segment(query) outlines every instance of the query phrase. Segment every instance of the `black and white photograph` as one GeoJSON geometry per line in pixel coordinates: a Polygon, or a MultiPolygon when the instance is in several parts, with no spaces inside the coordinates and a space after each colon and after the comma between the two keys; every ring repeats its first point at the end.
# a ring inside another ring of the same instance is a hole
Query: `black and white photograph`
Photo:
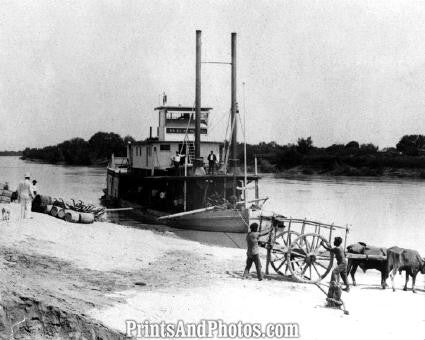
{"type": "Polygon", "coordinates": [[[367,340],[425,340],[425,103],[425,1],[370,0],[0,0],[0,340],[246,339],[367,340]]]}

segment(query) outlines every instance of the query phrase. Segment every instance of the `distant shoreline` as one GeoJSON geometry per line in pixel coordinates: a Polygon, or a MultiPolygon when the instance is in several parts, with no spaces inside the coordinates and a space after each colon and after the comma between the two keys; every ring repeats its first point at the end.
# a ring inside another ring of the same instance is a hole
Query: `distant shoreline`
{"type": "MultiPolygon", "coordinates": [[[[351,167],[346,165],[337,167],[332,169],[319,169],[302,165],[283,170],[272,171],[265,169],[259,169],[261,173],[272,174],[276,177],[288,178],[301,177],[309,178],[307,177],[322,176],[331,178],[344,177],[359,177],[396,179],[401,178],[425,179],[425,171],[421,168],[398,168],[386,167],[379,170],[365,167],[359,168],[351,167]]],[[[68,166],[91,166],[93,167],[106,166],[109,161],[105,159],[99,159],[89,165],[77,164],[68,164],[65,162],[48,162],[43,160],[25,157],[20,157],[20,159],[41,164],[50,164],[68,166]]],[[[248,167],[248,172],[253,174],[254,170],[253,167],[248,167]]]]}
{"type": "Polygon", "coordinates": [[[94,161],[90,164],[69,164],[65,162],[62,161],[58,162],[51,162],[41,159],[31,158],[22,156],[18,158],[22,159],[20,160],[28,161],[36,163],[45,164],[59,165],[68,166],[89,166],[94,167],[105,166],[109,163],[107,159],[99,159],[94,161]]]}
{"type": "Polygon", "coordinates": [[[276,177],[307,177],[320,176],[336,178],[337,177],[359,177],[396,179],[401,178],[425,179],[425,173],[424,169],[418,168],[395,168],[387,167],[383,168],[378,171],[376,169],[363,167],[364,168],[358,168],[345,166],[338,169],[327,170],[319,169],[303,166],[297,166],[289,169],[273,172],[276,177]]]}
{"type": "Polygon", "coordinates": [[[0,157],[3,156],[22,156],[23,154],[23,152],[21,151],[0,151],[0,157]]]}

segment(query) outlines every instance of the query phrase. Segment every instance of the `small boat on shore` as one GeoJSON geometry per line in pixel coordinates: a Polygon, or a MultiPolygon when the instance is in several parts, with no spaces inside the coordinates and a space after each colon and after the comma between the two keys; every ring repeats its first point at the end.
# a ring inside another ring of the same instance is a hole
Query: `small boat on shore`
{"type": "Polygon", "coordinates": [[[238,114],[236,94],[236,33],[232,33],[231,40],[232,59],[231,63],[231,107],[229,121],[229,133],[224,142],[214,141],[208,138],[209,127],[208,120],[213,108],[201,106],[201,31],[196,31],[196,90],[195,107],[177,105],[167,105],[167,96],[163,95],[163,105],[155,108],[158,114],[157,136],[153,136],[151,126],[149,136],[144,140],[127,144],[127,157],[112,157],[107,170],[107,187],[105,191],[105,201],[121,207],[131,207],[140,218],[148,223],[163,224],[184,229],[240,233],[247,232],[252,212],[257,213],[261,200],[258,196],[258,182],[260,178],[257,173],[249,175],[240,168],[238,160],[237,141],[237,128],[238,114]],[[250,207],[245,193],[251,182],[255,186],[255,199],[250,207]],[[213,154],[216,160],[212,166],[206,159],[208,154],[213,154]]]}

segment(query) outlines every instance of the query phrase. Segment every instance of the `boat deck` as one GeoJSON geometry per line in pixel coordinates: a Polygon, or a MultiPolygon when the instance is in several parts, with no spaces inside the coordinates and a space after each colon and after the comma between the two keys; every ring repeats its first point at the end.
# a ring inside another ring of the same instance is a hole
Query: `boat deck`
{"type": "MultiPolygon", "coordinates": [[[[201,180],[218,179],[226,179],[233,180],[234,178],[239,179],[244,179],[244,175],[235,175],[237,176],[226,174],[228,175],[222,174],[214,174],[214,175],[192,176],[174,176],[176,175],[168,176],[148,176],[144,178],[152,181],[159,180],[168,180],[195,181],[201,180]]],[[[256,175],[248,175],[247,178],[248,181],[257,180],[261,178],[260,176],[256,175]]]]}

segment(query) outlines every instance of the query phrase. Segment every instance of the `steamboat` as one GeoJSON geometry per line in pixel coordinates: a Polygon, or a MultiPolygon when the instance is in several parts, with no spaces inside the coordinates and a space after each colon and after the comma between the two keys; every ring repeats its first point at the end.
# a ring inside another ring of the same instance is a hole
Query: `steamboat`
{"type": "Polygon", "coordinates": [[[257,173],[248,175],[246,171],[246,154],[244,171],[241,170],[238,159],[237,146],[238,116],[236,89],[236,33],[231,33],[231,62],[227,63],[231,65],[231,105],[228,134],[223,142],[209,140],[209,117],[213,108],[201,106],[201,31],[196,31],[196,66],[195,107],[167,105],[166,95],[163,99],[163,105],[155,108],[158,116],[158,124],[155,138],[150,127],[149,137],[144,140],[127,144],[127,157],[112,157],[107,169],[107,187],[105,191],[106,199],[121,207],[130,208],[147,223],[164,224],[178,228],[207,231],[241,233],[246,232],[251,219],[258,215],[262,200],[258,195],[258,182],[260,178],[257,173]],[[249,202],[246,193],[249,184],[255,191],[255,198],[249,202]],[[211,153],[215,155],[216,161],[211,169],[206,157],[211,153]]]}

